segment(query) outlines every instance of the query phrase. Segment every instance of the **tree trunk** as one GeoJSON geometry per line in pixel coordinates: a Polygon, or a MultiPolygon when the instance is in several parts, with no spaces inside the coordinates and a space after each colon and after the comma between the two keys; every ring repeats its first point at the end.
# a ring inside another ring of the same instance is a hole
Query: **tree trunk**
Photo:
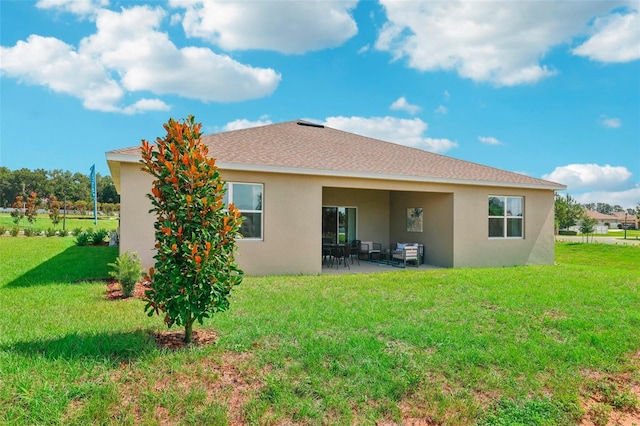
{"type": "Polygon", "coordinates": [[[192,338],[193,324],[194,320],[190,315],[189,317],[185,323],[185,336],[184,341],[187,345],[188,344],[192,343],[192,338]]]}

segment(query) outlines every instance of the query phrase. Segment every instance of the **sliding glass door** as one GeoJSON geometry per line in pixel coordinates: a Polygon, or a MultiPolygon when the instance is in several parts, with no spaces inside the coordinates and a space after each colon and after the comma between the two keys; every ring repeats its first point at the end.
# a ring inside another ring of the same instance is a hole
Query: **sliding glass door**
{"type": "Polygon", "coordinates": [[[322,234],[323,242],[328,243],[341,243],[350,242],[356,239],[357,232],[356,223],[356,208],[348,207],[323,207],[322,218],[322,234]]]}

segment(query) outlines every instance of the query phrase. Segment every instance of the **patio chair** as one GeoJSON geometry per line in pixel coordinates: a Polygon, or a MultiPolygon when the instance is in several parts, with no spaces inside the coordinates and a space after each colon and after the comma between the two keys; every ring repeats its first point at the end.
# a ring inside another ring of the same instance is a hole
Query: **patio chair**
{"type": "Polygon", "coordinates": [[[373,260],[374,255],[379,258],[382,248],[382,244],[370,241],[361,241],[359,255],[365,255],[369,261],[373,260]]]}
{"type": "Polygon", "coordinates": [[[402,243],[398,243],[396,247],[392,254],[392,260],[402,264],[405,269],[407,265],[413,263],[417,268],[420,264],[418,255],[419,251],[419,247],[416,245],[407,245],[402,243]]]}
{"type": "Polygon", "coordinates": [[[359,259],[359,252],[361,244],[361,240],[353,240],[350,247],[350,255],[351,263],[354,264],[354,258],[358,262],[358,266],[360,264],[359,259]]]}
{"type": "Polygon", "coordinates": [[[349,256],[350,258],[351,249],[351,245],[347,244],[338,244],[332,247],[332,254],[331,252],[332,262],[337,259],[337,268],[339,268],[341,262],[343,262],[344,266],[350,268],[348,261],[349,256]]]}

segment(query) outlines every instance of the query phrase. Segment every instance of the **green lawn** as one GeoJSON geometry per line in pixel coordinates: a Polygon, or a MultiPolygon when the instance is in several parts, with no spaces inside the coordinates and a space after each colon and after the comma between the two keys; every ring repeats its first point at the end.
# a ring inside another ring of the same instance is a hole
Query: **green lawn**
{"type": "Polygon", "coordinates": [[[108,301],[103,298],[105,285],[93,280],[107,276],[106,264],[116,257],[114,247],[76,247],[70,238],[0,238],[0,424],[347,424],[399,423],[420,417],[436,424],[467,425],[573,425],[584,413],[579,401],[597,393],[601,409],[637,410],[631,387],[640,385],[640,272],[640,247],[597,244],[558,243],[556,266],[410,271],[344,276],[247,278],[233,294],[231,310],[204,324],[219,334],[217,345],[173,351],[157,349],[148,333],[163,329],[161,318],[147,318],[140,300],[108,301]]]}
{"type": "MultiPolygon", "coordinates": [[[[78,228],[85,230],[90,230],[105,229],[109,231],[117,230],[118,226],[118,217],[113,217],[99,216],[97,227],[94,223],[93,215],[84,216],[74,215],[68,215],[66,219],[65,229],[70,232],[78,228]]],[[[36,217],[36,220],[32,226],[24,217],[20,223],[20,229],[28,228],[32,228],[39,231],[44,231],[53,227],[52,223],[48,215],[42,214],[36,217]]],[[[16,225],[9,213],[0,213],[0,228],[4,227],[7,232],[16,225]]],[[[61,230],[63,225],[62,218],[56,229],[61,230]]]]}

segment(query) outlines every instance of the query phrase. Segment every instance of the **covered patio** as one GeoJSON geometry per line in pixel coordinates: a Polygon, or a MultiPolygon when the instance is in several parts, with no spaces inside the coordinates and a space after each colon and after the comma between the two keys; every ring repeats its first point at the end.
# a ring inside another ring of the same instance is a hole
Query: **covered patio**
{"type": "MultiPolygon", "coordinates": [[[[379,189],[326,187],[322,189],[322,244],[349,244],[356,240],[370,248],[373,244],[382,252],[372,256],[363,255],[360,250],[360,264],[348,264],[356,272],[376,272],[398,269],[397,261],[391,263],[389,253],[395,251],[399,242],[419,246],[418,268],[453,267],[453,194],[448,192],[409,191],[392,188],[379,189]]],[[[336,266],[329,267],[323,262],[322,273],[334,273],[336,266]]],[[[343,262],[337,270],[349,269],[343,262]]],[[[408,269],[416,269],[412,264],[408,269]]],[[[323,247],[323,254],[327,252],[323,247]]],[[[381,182],[382,186],[388,186],[381,182]]]]}

